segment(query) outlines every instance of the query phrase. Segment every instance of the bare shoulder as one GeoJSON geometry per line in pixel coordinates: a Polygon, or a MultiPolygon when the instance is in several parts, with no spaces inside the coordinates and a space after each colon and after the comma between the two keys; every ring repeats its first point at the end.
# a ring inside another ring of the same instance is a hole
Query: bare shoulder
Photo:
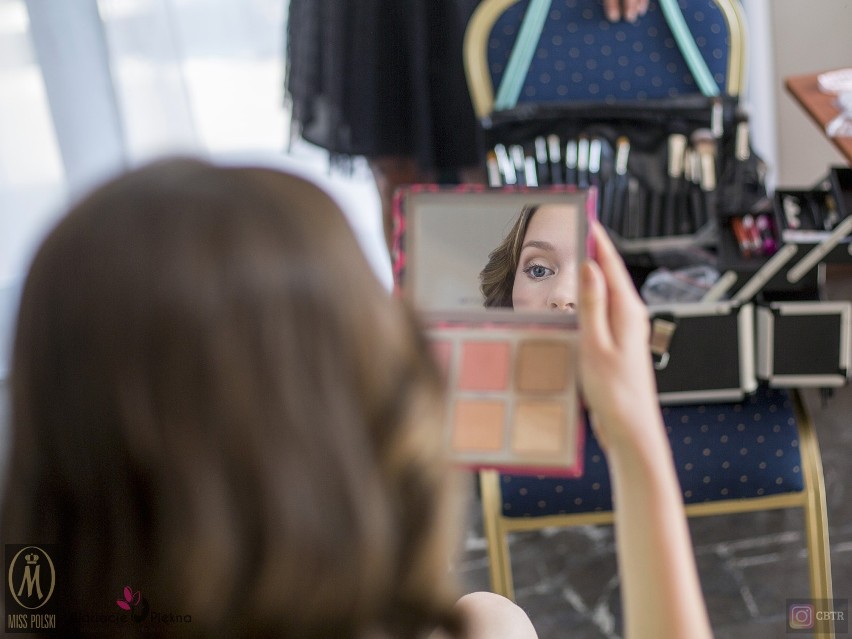
{"type": "MultiPolygon", "coordinates": [[[[537,634],[533,625],[528,616],[522,608],[507,598],[494,593],[482,591],[471,593],[460,598],[456,605],[460,610],[466,622],[467,632],[463,639],[537,639],[537,634]]],[[[437,635],[429,639],[445,639],[445,636],[437,635]]]]}

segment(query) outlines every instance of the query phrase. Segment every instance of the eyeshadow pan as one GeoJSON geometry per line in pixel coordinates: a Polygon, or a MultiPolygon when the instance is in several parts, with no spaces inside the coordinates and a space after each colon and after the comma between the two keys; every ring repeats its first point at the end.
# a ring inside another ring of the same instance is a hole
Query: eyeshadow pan
{"type": "Polygon", "coordinates": [[[558,392],[566,389],[572,374],[571,364],[573,360],[568,344],[564,341],[548,340],[529,340],[521,343],[518,354],[516,373],[517,388],[522,391],[529,392],[558,392]]]}
{"type": "Polygon", "coordinates": [[[565,445],[565,436],[566,416],[564,404],[554,401],[545,401],[523,400],[518,402],[515,410],[512,440],[512,449],[519,453],[529,453],[533,452],[558,454],[563,452],[565,445]]]}
{"type": "Polygon", "coordinates": [[[458,389],[466,391],[501,391],[507,389],[508,383],[510,356],[510,345],[505,341],[469,341],[462,344],[462,359],[458,385],[458,389]]]}
{"type": "Polygon", "coordinates": [[[471,400],[460,400],[456,402],[453,417],[452,446],[456,451],[500,451],[503,447],[505,410],[503,402],[499,401],[471,400]]]}

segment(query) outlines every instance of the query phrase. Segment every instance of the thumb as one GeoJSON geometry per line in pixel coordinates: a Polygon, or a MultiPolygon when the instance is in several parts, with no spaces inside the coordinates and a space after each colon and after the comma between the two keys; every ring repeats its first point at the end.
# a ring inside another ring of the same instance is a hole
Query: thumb
{"type": "Polygon", "coordinates": [[[603,275],[597,264],[587,259],[581,269],[580,302],[578,312],[578,319],[582,333],[581,348],[585,345],[596,350],[602,348],[610,348],[613,342],[608,321],[608,303],[603,275]]]}

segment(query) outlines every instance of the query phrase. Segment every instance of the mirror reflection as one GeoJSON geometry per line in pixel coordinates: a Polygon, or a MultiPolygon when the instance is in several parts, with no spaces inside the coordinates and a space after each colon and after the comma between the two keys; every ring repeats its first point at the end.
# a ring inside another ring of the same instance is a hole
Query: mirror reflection
{"type": "Polygon", "coordinates": [[[575,205],[559,203],[524,206],[504,240],[489,256],[488,262],[480,275],[481,289],[486,307],[508,307],[519,310],[574,312],[578,293],[578,268],[582,243],[577,221],[578,212],[575,205]]]}
{"type": "Polygon", "coordinates": [[[432,315],[459,311],[474,312],[502,308],[536,312],[557,310],[570,313],[575,308],[578,288],[578,269],[584,249],[586,192],[555,191],[538,193],[463,191],[438,191],[405,194],[402,205],[405,224],[401,244],[403,257],[398,282],[403,293],[419,309],[432,315]]]}

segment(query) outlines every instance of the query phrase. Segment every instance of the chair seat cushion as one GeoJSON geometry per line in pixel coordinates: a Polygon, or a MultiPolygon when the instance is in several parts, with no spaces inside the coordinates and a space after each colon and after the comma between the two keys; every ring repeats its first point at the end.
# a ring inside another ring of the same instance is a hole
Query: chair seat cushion
{"type": "MultiPolygon", "coordinates": [[[[789,394],[786,390],[762,387],[741,402],[663,407],[663,414],[685,503],[692,503],[755,497],[803,490],[797,421],[789,394]]],[[[508,517],[528,517],[612,510],[611,491],[606,460],[596,439],[589,428],[586,439],[584,476],[573,479],[501,474],[503,514],[508,517]]]]}

